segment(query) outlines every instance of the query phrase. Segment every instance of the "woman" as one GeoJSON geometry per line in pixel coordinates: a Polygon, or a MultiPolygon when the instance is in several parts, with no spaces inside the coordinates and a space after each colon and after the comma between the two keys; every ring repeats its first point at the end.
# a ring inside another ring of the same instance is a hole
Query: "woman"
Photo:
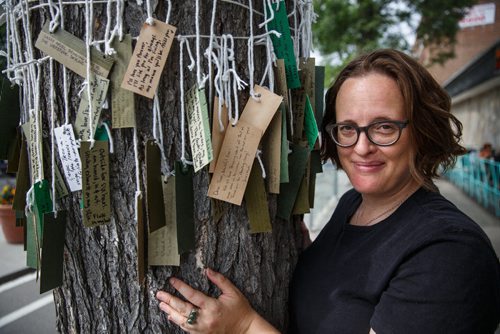
{"type": "MultiPolygon", "coordinates": [[[[494,333],[500,317],[500,274],[499,263],[490,242],[479,226],[440,195],[432,181],[440,165],[446,168],[454,164],[455,156],[466,152],[460,144],[461,124],[450,112],[450,98],[423,67],[407,55],[393,50],[380,50],[357,58],[344,69],[328,92],[322,130],[322,155],[324,160],[331,159],[346,172],[353,186],[340,200],[330,221],[309,248],[300,256],[290,287],[290,333],[494,333]]],[[[188,300],[182,300],[164,292],[159,292],[160,308],[169,314],[169,319],[191,333],[273,333],[278,332],[252,309],[239,291],[220,274],[207,269],[207,276],[223,291],[218,300],[208,297],[173,278],[170,283],[188,300]]]]}

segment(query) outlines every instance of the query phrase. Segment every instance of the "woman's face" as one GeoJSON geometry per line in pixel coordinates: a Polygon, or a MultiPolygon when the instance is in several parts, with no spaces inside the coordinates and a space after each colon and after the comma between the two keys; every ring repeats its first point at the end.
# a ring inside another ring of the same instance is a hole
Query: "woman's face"
{"type": "MultiPolygon", "coordinates": [[[[414,151],[410,142],[409,127],[403,129],[400,139],[394,144],[386,147],[378,146],[369,141],[365,133],[361,131],[357,143],[349,148],[338,147],[338,153],[341,164],[348,176],[354,188],[359,192],[365,195],[392,195],[397,193],[412,182],[410,171],[410,160],[414,151]]],[[[403,98],[398,86],[394,80],[382,74],[372,73],[365,76],[347,79],[341,86],[336,99],[336,123],[346,122],[360,126],[366,126],[375,121],[386,120],[407,121],[403,98]]]]}

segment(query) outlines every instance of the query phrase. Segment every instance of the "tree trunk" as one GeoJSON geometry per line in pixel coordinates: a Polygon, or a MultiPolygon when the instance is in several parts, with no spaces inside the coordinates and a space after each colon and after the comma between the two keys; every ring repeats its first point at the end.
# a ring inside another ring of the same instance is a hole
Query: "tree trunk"
{"type": "MultiPolygon", "coordinates": [[[[182,255],[180,267],[147,267],[145,283],[139,284],[137,278],[137,240],[134,200],[136,190],[133,129],[113,129],[114,153],[110,157],[112,223],[91,229],[83,226],[80,206],[81,194],[77,191],[57,202],[59,206],[68,210],[64,259],[64,281],[63,286],[54,290],[57,318],[57,329],[64,333],[178,333],[183,331],[167,322],[165,315],[159,309],[155,294],[159,288],[172,292],[167,280],[172,276],[178,277],[210,295],[217,296],[218,290],[207,280],[199,266],[199,262],[226,275],[247,297],[255,309],[280,330],[286,331],[288,290],[289,281],[300,249],[302,237],[297,222],[284,221],[276,217],[276,195],[268,194],[269,206],[273,229],[272,233],[250,234],[245,205],[239,206],[223,203],[225,213],[218,222],[213,219],[210,200],[207,196],[209,176],[206,168],[193,175],[196,250],[182,255]]],[[[179,85],[179,42],[175,39],[158,88],[164,139],[164,149],[170,170],[181,155],[180,98],[179,85]]],[[[200,1],[200,16],[195,18],[195,0],[172,1],[170,24],[177,27],[177,34],[195,35],[195,20],[199,20],[201,34],[209,35],[213,1],[200,1]]],[[[249,36],[249,10],[230,2],[218,1],[214,34],[230,33],[234,36],[249,36]]],[[[147,140],[152,138],[152,100],[136,95],[136,114],[141,172],[141,189],[144,190],[145,178],[144,147],[147,140]]],[[[85,40],[85,5],[75,5],[65,5],[63,11],[65,30],[85,40]]],[[[135,37],[146,19],[146,3],[138,5],[136,1],[126,1],[124,12],[124,31],[135,37]]],[[[103,38],[107,19],[106,4],[95,2],[93,16],[94,41],[103,38]]],[[[70,120],[74,122],[79,101],[77,94],[83,80],[69,70],[70,120]]],[[[62,66],[55,62],[56,98],[56,115],[60,122],[64,121],[62,66]]],[[[43,25],[50,19],[48,8],[31,11],[31,29],[34,41],[43,25]]],[[[248,79],[247,40],[237,40],[237,52],[238,72],[248,79]]],[[[255,46],[255,77],[261,79],[265,65],[265,46],[255,46]]],[[[155,18],[165,21],[168,5],[166,1],[150,1],[155,18]]],[[[48,86],[43,84],[42,105],[44,129],[48,129],[49,119],[48,86]]],[[[186,90],[195,84],[197,75],[184,69],[186,90]]],[[[254,15],[254,34],[264,33],[256,25],[264,20],[261,16],[254,15]]],[[[49,82],[47,62],[42,65],[44,82],[49,82]]],[[[253,1],[254,9],[263,14],[262,1],[253,1]]],[[[111,119],[111,110],[104,108],[101,119],[111,119]]],[[[248,96],[248,89],[240,98],[240,111],[248,96]]],[[[201,39],[201,50],[206,50],[208,39],[201,39]]],[[[203,57],[203,73],[207,73],[207,60],[203,57]]],[[[44,140],[49,143],[48,131],[44,131],[44,140]]],[[[36,57],[41,58],[42,54],[36,49],[36,57]]],[[[193,38],[190,43],[193,51],[195,43],[193,38]]],[[[185,51],[184,64],[189,64],[185,51]]]]}

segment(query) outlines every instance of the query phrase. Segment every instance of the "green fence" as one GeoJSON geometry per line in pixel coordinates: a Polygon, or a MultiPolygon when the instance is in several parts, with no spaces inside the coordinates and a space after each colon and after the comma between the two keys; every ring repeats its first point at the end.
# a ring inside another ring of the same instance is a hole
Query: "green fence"
{"type": "Polygon", "coordinates": [[[473,153],[459,157],[454,168],[446,172],[444,176],[474,199],[481,205],[493,213],[500,218],[500,163],[492,160],[481,159],[473,153]]]}

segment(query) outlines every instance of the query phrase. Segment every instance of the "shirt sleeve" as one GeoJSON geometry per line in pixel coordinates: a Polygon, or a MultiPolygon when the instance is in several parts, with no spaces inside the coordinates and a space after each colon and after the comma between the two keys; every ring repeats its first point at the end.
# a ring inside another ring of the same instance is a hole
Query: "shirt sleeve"
{"type": "Polygon", "coordinates": [[[424,245],[407,256],[398,268],[376,307],[370,323],[377,334],[401,333],[441,333],[494,333],[500,319],[500,269],[498,259],[491,247],[485,240],[476,235],[463,232],[452,233],[424,245]]]}

